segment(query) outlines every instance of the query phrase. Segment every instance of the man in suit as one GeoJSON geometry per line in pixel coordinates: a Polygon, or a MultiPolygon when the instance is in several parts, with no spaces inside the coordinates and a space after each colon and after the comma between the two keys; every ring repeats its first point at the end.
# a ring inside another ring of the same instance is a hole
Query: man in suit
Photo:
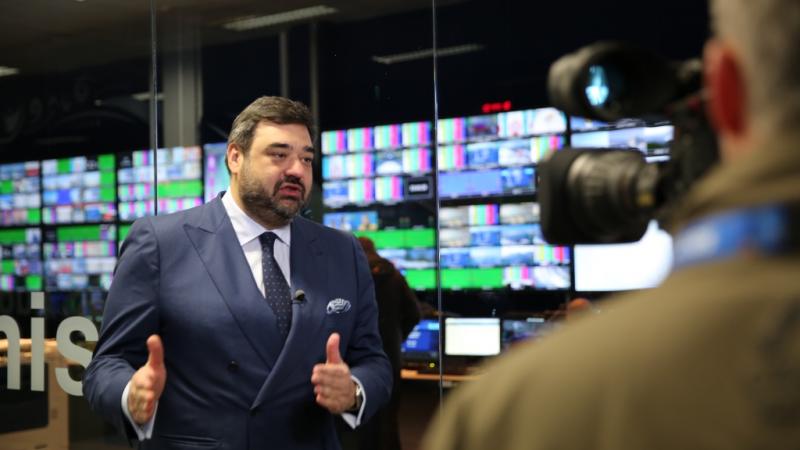
{"type": "Polygon", "coordinates": [[[132,227],[122,249],[105,309],[100,339],[84,379],[84,393],[92,408],[121,429],[144,449],[202,448],[247,449],[339,449],[333,420],[338,414],[353,428],[368,418],[388,400],[392,382],[390,365],[380,346],[374,289],[366,259],[354,237],[297,217],[311,191],[314,154],[309,110],[303,105],[284,98],[262,96],[236,117],[228,140],[227,162],[231,177],[230,189],[208,204],[180,213],[140,219],[132,227]]]}

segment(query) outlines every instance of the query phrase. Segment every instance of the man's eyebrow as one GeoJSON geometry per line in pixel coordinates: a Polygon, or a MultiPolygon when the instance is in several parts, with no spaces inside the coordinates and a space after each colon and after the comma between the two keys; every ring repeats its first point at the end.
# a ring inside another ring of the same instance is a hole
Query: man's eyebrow
{"type": "MultiPolygon", "coordinates": [[[[275,142],[267,145],[267,149],[286,149],[291,150],[292,146],[287,143],[275,142]]],[[[315,153],[315,148],[312,146],[306,146],[302,147],[303,151],[311,153],[315,153]]]]}

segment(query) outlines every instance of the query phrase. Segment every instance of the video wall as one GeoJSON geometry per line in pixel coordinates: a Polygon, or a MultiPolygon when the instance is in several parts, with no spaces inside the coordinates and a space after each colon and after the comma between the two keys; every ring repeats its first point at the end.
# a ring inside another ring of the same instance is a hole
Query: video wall
{"type": "Polygon", "coordinates": [[[202,153],[200,147],[177,147],[166,149],[157,149],[155,162],[152,150],[143,150],[119,154],[118,180],[119,210],[120,220],[130,222],[138,218],[155,214],[157,206],[159,214],[185,210],[203,203],[203,185],[201,180],[202,166],[202,153]],[[154,203],[156,188],[158,203],[154,203]],[[154,166],[156,178],[154,183],[154,166]]]}
{"type": "Polygon", "coordinates": [[[323,132],[321,137],[323,193],[323,203],[326,207],[335,208],[347,206],[366,206],[374,204],[391,204],[411,200],[429,199],[432,180],[431,122],[413,122],[401,124],[323,132]],[[426,185],[426,189],[419,188],[426,185]]]}
{"type": "Polygon", "coordinates": [[[323,220],[326,225],[372,238],[380,255],[391,261],[403,272],[412,288],[419,290],[436,289],[435,267],[436,223],[440,228],[441,288],[448,290],[488,290],[505,288],[516,289],[565,290],[571,287],[570,248],[551,246],[544,242],[539,225],[538,204],[534,203],[536,166],[542,158],[564,146],[567,128],[566,117],[553,107],[439,120],[435,167],[439,170],[438,189],[441,207],[436,218],[431,171],[434,167],[431,123],[419,122],[322,132],[323,202],[326,208],[323,220]],[[417,207],[416,219],[399,221],[385,219],[409,208],[417,207]]]}
{"type": "Polygon", "coordinates": [[[546,244],[541,232],[538,203],[526,203],[482,204],[441,208],[439,217],[440,223],[440,241],[441,247],[440,260],[442,268],[442,287],[446,289],[496,289],[507,287],[514,289],[532,288],[537,289],[570,289],[570,248],[546,244]]]}
{"type": "Polygon", "coordinates": [[[41,197],[40,193],[41,173],[39,160],[19,163],[0,165],[0,226],[37,225],[41,222],[41,197]]]}
{"type": "Polygon", "coordinates": [[[0,263],[0,292],[25,292],[43,290],[50,292],[104,292],[110,286],[119,248],[135,219],[149,215],[170,213],[200,205],[203,201],[203,161],[201,148],[196,146],[160,149],[156,151],[144,150],[5,164],[0,164],[0,245],[2,252],[0,263]]]}
{"type": "MultiPolygon", "coordinates": [[[[628,283],[598,285],[588,274],[600,260],[644,268],[642,253],[609,246],[598,248],[552,246],[545,242],[540,228],[535,179],[538,162],[567,143],[567,117],[553,108],[545,108],[439,120],[435,141],[431,122],[412,122],[322,132],[321,140],[323,224],[373,239],[380,254],[393,262],[405,275],[412,288],[422,291],[436,289],[436,245],[439,238],[442,288],[449,291],[480,290],[620,290],[648,287],[658,282],[652,278],[628,283]],[[435,206],[433,189],[437,189],[441,204],[435,206]],[[439,170],[438,183],[434,183],[433,170],[439,170]]],[[[0,291],[20,292],[43,289],[53,292],[65,291],[108,290],[119,249],[134,219],[184,210],[210,200],[228,187],[229,179],[225,163],[226,143],[212,143],[202,146],[142,150],[5,164],[0,164],[0,291]]],[[[631,120],[611,124],[570,117],[572,147],[631,147],[640,149],[653,164],[666,160],[673,131],[669,124],[646,124],[631,120]]],[[[646,235],[655,237],[644,244],[648,254],[647,263],[663,276],[671,263],[671,240],[655,228],[646,235]]]]}

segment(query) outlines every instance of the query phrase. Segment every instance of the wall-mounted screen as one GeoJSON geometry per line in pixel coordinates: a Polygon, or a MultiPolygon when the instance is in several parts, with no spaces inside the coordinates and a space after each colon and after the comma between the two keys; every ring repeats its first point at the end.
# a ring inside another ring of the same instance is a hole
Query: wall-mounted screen
{"type": "Polygon", "coordinates": [[[328,212],[323,215],[323,223],[328,226],[353,233],[371,239],[380,255],[389,260],[406,276],[406,280],[413,289],[422,290],[435,288],[435,232],[430,211],[413,204],[400,204],[395,207],[343,212],[328,212]]]}
{"type": "Polygon", "coordinates": [[[105,291],[109,289],[117,257],[117,244],[116,225],[105,224],[45,227],[43,247],[45,270],[45,290],[50,291],[78,291],[96,289],[105,291]]]}
{"type": "Polygon", "coordinates": [[[544,240],[539,222],[539,204],[528,202],[503,204],[481,204],[440,208],[440,260],[442,268],[442,287],[446,289],[490,289],[506,287],[514,289],[564,290],[571,286],[570,269],[571,257],[569,248],[548,245],[544,240]]]}
{"type": "Polygon", "coordinates": [[[38,225],[41,221],[41,203],[40,184],[41,174],[39,161],[23,162],[0,165],[0,226],[38,225]]]}
{"type": "Polygon", "coordinates": [[[154,200],[157,193],[158,203],[158,214],[168,214],[200,205],[202,201],[203,184],[201,180],[202,162],[201,148],[196,147],[178,147],[156,150],[156,162],[152,150],[145,150],[121,153],[118,156],[118,167],[117,176],[118,180],[119,216],[121,221],[131,221],[142,217],[156,214],[154,200]],[[154,165],[156,170],[157,182],[157,192],[154,192],[154,165]]]}
{"type": "Polygon", "coordinates": [[[0,291],[10,292],[31,291],[39,291],[43,289],[43,268],[41,258],[41,229],[37,228],[17,228],[0,230],[0,246],[1,250],[0,261],[0,291]]]}
{"type": "Polygon", "coordinates": [[[113,153],[96,156],[86,156],[42,161],[42,178],[43,192],[42,223],[47,224],[58,224],[104,222],[114,221],[117,217],[116,173],[115,169],[116,157],[113,153]]]}
{"type": "Polygon", "coordinates": [[[230,182],[230,177],[228,172],[226,163],[227,143],[224,142],[207,144],[203,145],[205,169],[204,176],[204,200],[207,202],[212,200],[221,192],[227,190],[230,182]]]}
{"type": "Polygon", "coordinates": [[[623,148],[636,148],[643,152],[648,158],[669,156],[669,146],[673,139],[674,127],[667,125],[652,127],[639,127],[577,133],[572,134],[572,147],[623,148]]]}

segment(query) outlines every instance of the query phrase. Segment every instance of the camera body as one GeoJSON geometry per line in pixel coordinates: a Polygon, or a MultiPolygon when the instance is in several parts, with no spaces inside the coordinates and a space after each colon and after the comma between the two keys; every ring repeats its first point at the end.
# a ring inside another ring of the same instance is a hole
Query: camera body
{"type": "Polygon", "coordinates": [[[556,152],[540,164],[538,192],[543,235],[549,243],[559,245],[632,242],[640,240],[654,217],[661,224],[668,220],[676,205],[696,180],[718,161],[717,143],[704,111],[701,84],[702,64],[696,59],[678,63],[668,61],[655,53],[617,42],[600,42],[583,48],[558,60],[551,66],[548,79],[548,92],[552,104],[569,115],[610,122],[628,118],[638,118],[647,122],[667,119],[674,125],[675,136],[670,148],[670,161],[649,165],[639,149],[578,149],[566,148],[556,152]]]}

